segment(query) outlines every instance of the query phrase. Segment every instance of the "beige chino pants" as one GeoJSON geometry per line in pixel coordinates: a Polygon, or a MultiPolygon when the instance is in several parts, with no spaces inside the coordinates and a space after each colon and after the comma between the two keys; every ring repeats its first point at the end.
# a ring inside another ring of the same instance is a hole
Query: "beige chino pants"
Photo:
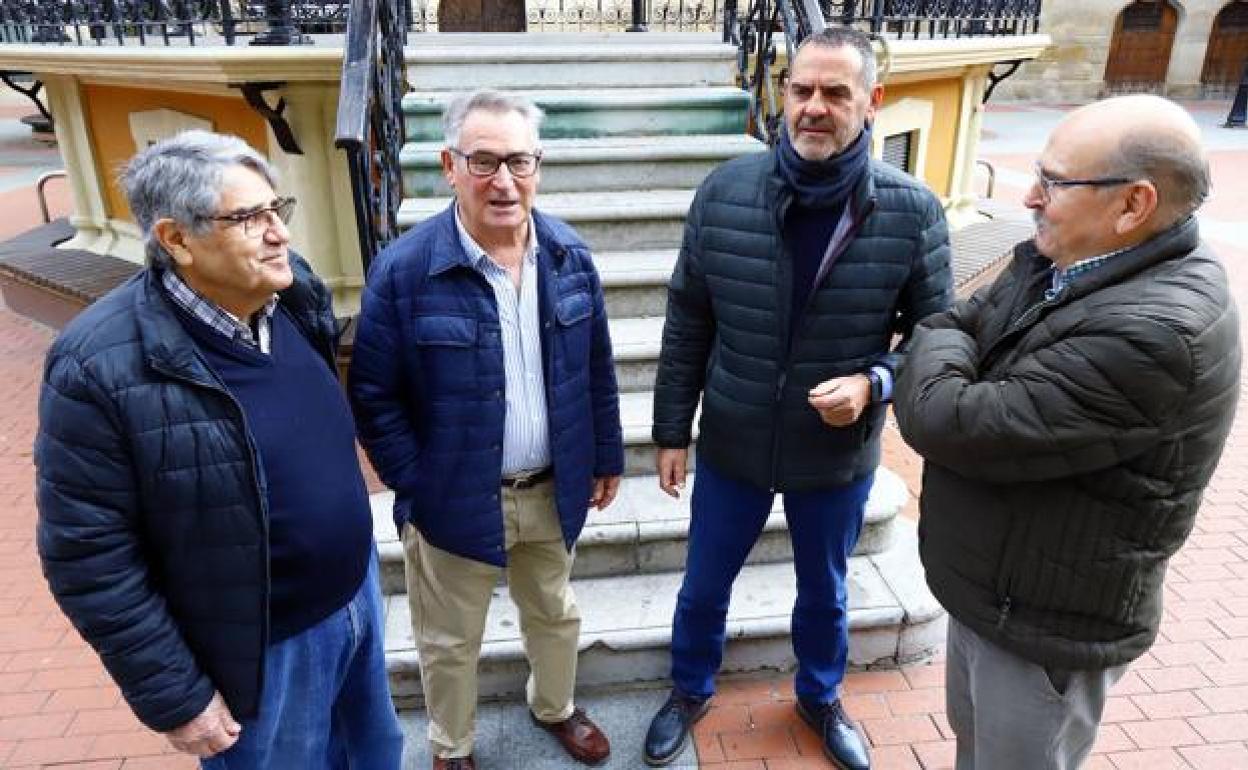
{"type": "MultiPolygon", "coordinates": [[[[443,758],[468,756],[474,748],[478,661],[489,602],[504,569],[443,551],[429,544],[411,524],[404,524],[401,534],[405,552],[406,584],[429,722],[428,735],[435,755],[443,758]]],[[[528,704],[539,721],[556,722],[569,718],[574,710],[573,698],[581,617],[568,581],[574,557],[565,548],[555,506],[553,480],[523,490],[501,489],[507,558],[506,575],[510,594],[519,611],[522,639],[531,671],[526,686],[528,704]]]]}

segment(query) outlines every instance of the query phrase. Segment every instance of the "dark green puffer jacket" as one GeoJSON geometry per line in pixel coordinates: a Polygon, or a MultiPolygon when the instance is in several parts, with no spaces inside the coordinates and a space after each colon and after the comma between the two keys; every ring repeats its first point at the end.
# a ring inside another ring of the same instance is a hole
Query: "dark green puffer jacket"
{"type": "Polygon", "coordinates": [[[894,334],[906,338],[921,318],[948,308],[952,294],[948,235],[942,208],[933,194],[915,179],[875,160],[849,203],[855,224],[847,247],[815,288],[789,346],[792,290],[792,263],[782,239],[782,223],[793,196],[775,174],[773,151],[735,159],[718,168],[701,185],[688,216],[681,250],[669,287],[668,306],[655,392],[653,438],[660,447],[683,448],[690,444],[692,423],[703,391],[698,450],[700,458],[726,474],[764,488],[801,491],[844,485],[872,473],[879,461],[879,437],[887,406],[872,404],[855,425],[837,429],[827,426],[806,400],[809,389],[829,378],[864,372],[876,363],[897,370],[900,359],[893,351],[894,334]]]}
{"type": "Polygon", "coordinates": [[[1162,612],[1162,586],[1167,563],[1191,531],[1201,495],[1216,466],[1233,419],[1240,378],[1239,320],[1222,266],[1200,241],[1195,219],[1189,219],[1083,275],[1051,301],[1044,298],[1052,267],[1030,242],[1019,245],[1008,271],[969,301],[924,322],[916,332],[895,402],[903,436],[925,459],[920,527],[921,553],[930,587],[950,614],[990,641],[1042,665],[1072,669],[1102,669],[1135,660],[1154,642],[1162,612]]]}

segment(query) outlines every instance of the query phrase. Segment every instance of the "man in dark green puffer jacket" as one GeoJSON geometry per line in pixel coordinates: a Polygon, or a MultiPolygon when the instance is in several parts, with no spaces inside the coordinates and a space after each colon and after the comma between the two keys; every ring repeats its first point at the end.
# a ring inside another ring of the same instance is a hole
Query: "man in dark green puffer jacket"
{"type": "Polygon", "coordinates": [[[940,202],[919,181],[870,157],[871,120],[882,100],[870,40],[850,28],[832,28],[803,42],[785,89],[785,130],[774,151],[731,160],[708,177],[694,199],[671,284],[655,393],[654,424],[660,486],[673,496],[684,483],[693,419],[701,398],[702,411],[686,570],[673,621],[672,696],[655,716],[646,739],[645,760],[654,765],[672,762],[688,739],[689,725],[706,711],[722,656],[726,613],[732,585],[768,516],[775,492],[784,493],[798,588],[792,623],[798,709],[839,768],[868,768],[868,752],[839,704],[848,646],[846,573],[880,454],[879,438],[898,365],[894,336],[907,337],[917,320],[946,308],[952,295],[947,230],[940,202]]]}
{"type": "Polygon", "coordinates": [[[1209,190],[1208,170],[1196,123],[1180,107],[1158,97],[1134,96],[1100,102],[1075,111],[1055,130],[1036,167],[1037,178],[1024,201],[1037,217],[1037,236],[1016,248],[1013,262],[997,281],[967,302],[920,325],[898,385],[897,413],[904,437],[926,458],[919,542],[929,585],[950,614],[947,678],[948,718],[958,737],[957,768],[1048,769],[1077,768],[1091,749],[1108,689],[1153,642],[1162,616],[1162,585],[1168,560],[1191,532],[1201,495],[1216,466],[1233,419],[1240,378],[1239,320],[1221,264],[1199,238],[1194,212],[1209,190]]]}

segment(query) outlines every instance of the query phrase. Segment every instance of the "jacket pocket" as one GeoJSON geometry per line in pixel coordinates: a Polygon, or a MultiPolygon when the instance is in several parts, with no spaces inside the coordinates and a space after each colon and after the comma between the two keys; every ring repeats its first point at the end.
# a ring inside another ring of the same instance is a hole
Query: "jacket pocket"
{"type": "Polygon", "coordinates": [[[559,298],[556,308],[556,317],[560,325],[567,327],[573,325],[589,318],[593,309],[590,295],[585,292],[578,292],[559,298]]]}
{"type": "Polygon", "coordinates": [[[554,349],[556,369],[568,376],[574,376],[588,371],[589,357],[591,342],[591,324],[588,322],[593,312],[593,304],[588,292],[579,291],[559,298],[554,312],[557,324],[556,344],[554,349]]]}
{"type": "Polygon", "coordinates": [[[476,345],[478,328],[476,319],[458,316],[423,316],[415,318],[414,327],[414,338],[418,345],[468,347],[476,345]]]}
{"type": "Polygon", "coordinates": [[[479,324],[475,318],[458,316],[424,316],[413,319],[413,339],[417,354],[412,357],[415,367],[411,374],[414,383],[418,383],[418,389],[430,403],[435,404],[451,399],[470,397],[477,392],[479,385],[479,324]]]}

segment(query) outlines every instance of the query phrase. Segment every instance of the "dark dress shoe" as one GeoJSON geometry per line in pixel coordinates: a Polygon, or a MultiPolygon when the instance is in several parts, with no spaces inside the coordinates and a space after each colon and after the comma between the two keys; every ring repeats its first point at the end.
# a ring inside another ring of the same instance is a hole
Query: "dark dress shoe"
{"type": "Polygon", "coordinates": [[[572,758],[586,765],[598,765],[608,758],[610,751],[608,738],[587,716],[583,710],[578,707],[568,719],[554,723],[543,722],[530,712],[530,716],[536,724],[552,734],[572,758]]]}
{"type": "Polygon", "coordinates": [[[798,700],[797,710],[802,719],[819,735],[825,755],[839,770],[869,770],[870,766],[869,754],[863,741],[854,724],[845,713],[839,700],[824,704],[811,704],[798,700]]]}
{"type": "Polygon", "coordinates": [[[709,710],[710,698],[694,698],[673,690],[667,701],[652,719],[645,739],[644,760],[649,766],[661,766],[669,764],[679,756],[689,742],[691,727],[709,710]]]}
{"type": "Polygon", "coordinates": [[[476,770],[475,762],[472,756],[464,757],[444,758],[434,757],[433,762],[433,770],[476,770]]]}

